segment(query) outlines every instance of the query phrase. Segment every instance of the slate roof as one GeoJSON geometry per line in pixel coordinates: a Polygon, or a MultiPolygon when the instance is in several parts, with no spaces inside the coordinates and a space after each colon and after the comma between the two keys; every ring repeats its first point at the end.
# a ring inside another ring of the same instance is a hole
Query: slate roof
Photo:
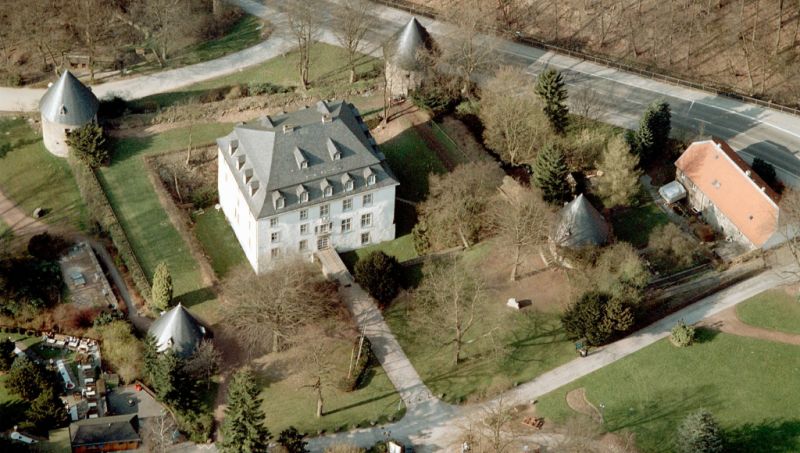
{"type": "Polygon", "coordinates": [[[396,34],[387,42],[384,48],[384,54],[385,58],[401,68],[410,71],[419,69],[421,63],[419,60],[419,52],[422,50],[432,50],[434,45],[432,38],[426,29],[418,22],[416,18],[412,17],[412,19],[396,34]]]}
{"type": "Polygon", "coordinates": [[[68,125],[82,125],[91,121],[96,115],[99,105],[99,101],[89,88],[82,83],[68,71],[64,71],[59,80],[50,86],[40,101],[39,109],[44,119],[51,122],[68,125]]]}
{"type": "Polygon", "coordinates": [[[90,419],[85,419],[70,424],[69,428],[71,443],[73,447],[82,446],[88,446],[120,442],[140,442],[141,439],[138,433],[138,418],[136,414],[127,414],[123,415],[111,416],[90,419]]]}
{"type": "Polygon", "coordinates": [[[694,187],[681,180],[690,192],[697,190],[703,193],[724,216],[756,247],[762,247],[778,232],[779,222],[779,197],[726,142],[718,138],[691,143],[675,163],[677,169],[691,182],[694,187]]]}
{"type": "Polygon", "coordinates": [[[319,102],[315,105],[293,112],[264,118],[235,126],[231,133],[217,140],[224,161],[234,175],[239,189],[245,196],[248,206],[255,218],[265,218],[279,213],[334,200],[369,190],[399,184],[391,171],[355,107],[343,101],[319,102]],[[332,186],[332,195],[323,197],[326,186],[332,186]],[[375,184],[367,185],[369,174],[375,175],[375,184]],[[352,190],[346,190],[348,179],[353,182],[352,190]],[[301,198],[305,191],[309,201],[303,202],[301,198]],[[283,199],[283,207],[277,202],[283,199]]]}
{"type": "Polygon", "coordinates": [[[162,352],[171,347],[177,354],[183,357],[188,357],[194,352],[205,335],[205,330],[195,318],[179,303],[177,306],[161,315],[151,326],[147,333],[156,339],[158,351],[162,352]]]}
{"type": "Polygon", "coordinates": [[[608,242],[610,233],[608,225],[602,216],[581,193],[561,210],[553,239],[558,246],[575,248],[592,245],[602,245],[608,242]]]}

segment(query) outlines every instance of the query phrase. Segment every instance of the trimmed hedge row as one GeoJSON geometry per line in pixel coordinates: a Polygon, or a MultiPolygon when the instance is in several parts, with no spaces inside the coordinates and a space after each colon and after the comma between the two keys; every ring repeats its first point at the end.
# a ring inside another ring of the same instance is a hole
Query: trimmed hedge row
{"type": "Polygon", "coordinates": [[[150,297],[150,283],[135,254],[125,232],[118,219],[95,173],[89,166],[70,155],[68,160],[76,179],[79,190],[89,210],[91,216],[110,237],[129,273],[138,291],[142,297],[149,301],[150,297]]]}
{"type": "MultiPolygon", "coordinates": [[[[341,380],[339,384],[339,388],[344,391],[349,392],[353,391],[359,388],[366,373],[373,361],[374,356],[371,348],[371,344],[369,339],[364,336],[364,340],[360,357],[358,361],[355,365],[349,378],[345,376],[341,380]]],[[[357,349],[360,342],[360,336],[355,339],[354,349],[357,354],[357,349]]]]}

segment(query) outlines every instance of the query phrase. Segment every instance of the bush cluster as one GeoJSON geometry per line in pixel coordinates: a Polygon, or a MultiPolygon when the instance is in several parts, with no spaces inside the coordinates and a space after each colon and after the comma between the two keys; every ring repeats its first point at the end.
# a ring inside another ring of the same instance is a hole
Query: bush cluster
{"type": "Polygon", "coordinates": [[[391,302],[399,292],[400,284],[397,278],[399,272],[400,266],[396,258],[381,251],[374,251],[356,263],[354,271],[354,275],[356,282],[360,285],[374,298],[383,306],[391,302]]]}
{"type": "Polygon", "coordinates": [[[688,347],[694,342],[695,336],[695,330],[694,326],[686,325],[682,319],[672,328],[670,338],[671,342],[678,347],[688,347]]]}
{"type": "MultiPolygon", "coordinates": [[[[342,378],[339,384],[339,388],[343,391],[348,392],[354,391],[360,387],[363,379],[372,362],[374,357],[372,351],[370,342],[368,338],[364,338],[361,355],[357,363],[355,363],[349,378],[346,376],[342,378]]],[[[360,341],[360,337],[356,338],[355,349],[357,350],[360,341]]]]}
{"type": "Polygon", "coordinates": [[[150,283],[135,254],[124,230],[117,218],[93,170],[88,165],[71,156],[68,160],[75,176],[81,195],[94,219],[101,228],[108,233],[141,296],[149,301],[150,295],[150,283]]]}
{"type": "Polygon", "coordinates": [[[592,291],[584,294],[565,311],[561,318],[565,330],[571,339],[585,338],[588,344],[592,346],[597,346],[605,344],[627,331],[634,325],[635,319],[632,307],[607,293],[592,291]]]}

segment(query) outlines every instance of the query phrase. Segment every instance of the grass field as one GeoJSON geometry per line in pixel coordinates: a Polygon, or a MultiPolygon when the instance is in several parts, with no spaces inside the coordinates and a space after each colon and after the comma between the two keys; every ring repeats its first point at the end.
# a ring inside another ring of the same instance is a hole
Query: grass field
{"type": "Polygon", "coordinates": [[[444,173],[446,169],[434,152],[430,150],[425,142],[412,128],[408,128],[404,132],[381,144],[380,148],[386,156],[388,164],[399,180],[400,185],[397,189],[397,196],[412,201],[422,201],[428,195],[428,176],[433,173],[444,173]]]}
{"type": "Polygon", "coordinates": [[[782,289],[774,289],[759,294],[738,305],[736,309],[740,320],[753,326],[800,335],[800,304],[796,296],[792,296],[782,289]]]}
{"type": "Polygon", "coordinates": [[[612,221],[614,232],[618,240],[629,242],[635,247],[640,248],[647,246],[650,234],[657,226],[664,225],[669,223],[669,218],[654,202],[650,202],[641,206],[634,207],[616,214],[612,217],[612,221]]]}
{"type": "MultiPolygon", "coordinates": [[[[115,211],[130,240],[132,246],[146,273],[151,276],[159,262],[166,262],[172,275],[175,295],[178,300],[189,306],[207,301],[214,295],[208,289],[203,287],[197,264],[189,252],[188,247],[173,226],[159,202],[145,170],[141,156],[183,147],[188,143],[189,128],[180,128],[152,136],[120,139],[114,143],[114,158],[111,166],[100,170],[99,175],[104,188],[115,211]]],[[[229,132],[231,124],[194,125],[193,132],[193,141],[195,145],[210,143],[217,137],[229,132]]]]}
{"type": "Polygon", "coordinates": [[[0,189],[27,213],[31,215],[38,206],[48,211],[42,220],[51,224],[62,224],[77,229],[85,229],[88,224],[87,212],[70,169],[65,159],[59,158],[49,153],[45,148],[39,135],[30,127],[24,118],[0,118],[0,185],[0,189]]]}
{"type": "MultiPolygon", "coordinates": [[[[297,69],[299,54],[295,52],[290,52],[282,56],[277,57],[268,61],[225,76],[193,84],[176,91],[159,94],[143,98],[135,103],[142,104],[154,102],[162,106],[171,105],[180,102],[189,102],[196,99],[209,89],[233,86],[239,84],[263,83],[267,82],[281,87],[294,88],[298,86],[299,73],[297,69]]],[[[329,85],[348,81],[349,74],[346,64],[346,53],[342,48],[321,43],[315,43],[312,48],[310,56],[311,62],[309,69],[310,73],[310,83],[312,88],[324,85],[329,85]]],[[[379,60],[366,56],[362,56],[357,67],[357,73],[362,76],[373,70],[379,60]]]]}
{"type": "Polygon", "coordinates": [[[220,278],[224,278],[230,270],[246,262],[246,258],[234,233],[221,211],[210,209],[202,214],[197,215],[194,219],[195,223],[194,232],[197,238],[201,242],[215,272],[220,278]]]}
{"type": "Polygon", "coordinates": [[[678,424],[691,412],[704,408],[712,412],[731,441],[731,447],[728,452],[800,452],[800,418],[797,411],[800,395],[796,390],[799,347],[701,330],[698,343],[688,348],[675,348],[667,340],[663,340],[547,395],[539,399],[538,412],[561,423],[573,414],[564,401],[566,393],[574,388],[585,387],[588,399],[596,406],[604,403],[605,427],[608,431],[631,430],[636,434],[637,443],[642,452],[674,452],[673,441],[678,424]]]}
{"type": "MultiPolygon", "coordinates": [[[[372,422],[385,423],[390,416],[396,420],[402,417],[404,408],[399,396],[380,365],[376,365],[367,372],[366,385],[354,392],[344,392],[332,386],[323,390],[325,415],[318,419],[314,416],[316,408],[316,395],[313,389],[300,387],[310,383],[300,375],[283,376],[271,379],[261,376],[264,388],[260,395],[263,400],[263,407],[266,414],[266,424],[275,435],[291,425],[301,431],[314,434],[321,430],[331,432],[335,430],[350,430],[354,425],[367,426],[372,422]]],[[[351,350],[349,342],[339,340],[333,359],[335,376],[346,376],[348,368],[351,350]]],[[[288,351],[274,363],[298,361],[297,357],[290,356],[288,351]]]]}

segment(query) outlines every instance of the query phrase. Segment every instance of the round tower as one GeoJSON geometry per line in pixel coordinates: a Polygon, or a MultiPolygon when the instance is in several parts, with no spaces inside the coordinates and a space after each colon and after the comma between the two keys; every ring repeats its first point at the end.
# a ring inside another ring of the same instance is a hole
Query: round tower
{"type": "Polygon", "coordinates": [[[89,88],[84,85],[68,71],[64,72],[56,83],[51,84],[39,103],[44,145],[53,154],[60,157],[66,157],[69,150],[66,140],[67,132],[85,125],[96,120],[96,116],[99,105],[99,101],[89,88]]]}
{"type": "Polygon", "coordinates": [[[425,65],[431,63],[424,61],[423,54],[433,51],[434,44],[429,32],[413,17],[384,47],[385,67],[388,89],[392,97],[407,96],[409,92],[418,88],[423,81],[425,65]]]}

